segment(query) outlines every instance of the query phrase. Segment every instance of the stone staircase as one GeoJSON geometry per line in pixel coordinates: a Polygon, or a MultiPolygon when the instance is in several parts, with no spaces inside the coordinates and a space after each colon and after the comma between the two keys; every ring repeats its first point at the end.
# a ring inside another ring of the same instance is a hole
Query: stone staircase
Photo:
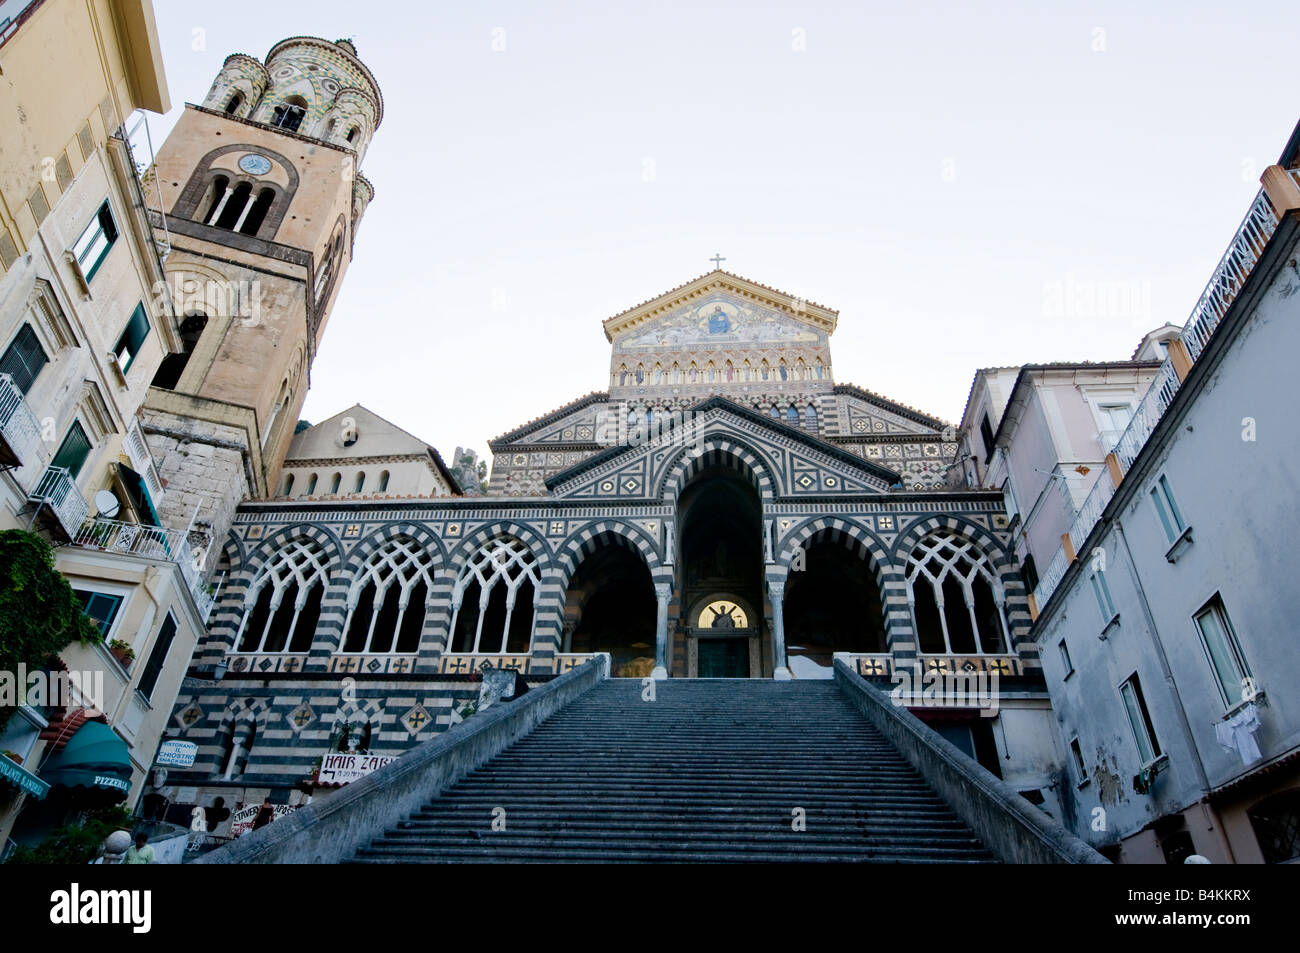
{"type": "Polygon", "coordinates": [[[993,856],[878,731],[852,708],[833,681],[670,680],[656,683],[656,701],[643,701],[640,679],[610,679],[589,690],[422,809],[357,852],[356,863],[461,862],[993,862],[993,856]],[[504,830],[492,830],[497,808],[504,809],[504,830]],[[801,808],[806,830],[792,829],[801,808]]]}

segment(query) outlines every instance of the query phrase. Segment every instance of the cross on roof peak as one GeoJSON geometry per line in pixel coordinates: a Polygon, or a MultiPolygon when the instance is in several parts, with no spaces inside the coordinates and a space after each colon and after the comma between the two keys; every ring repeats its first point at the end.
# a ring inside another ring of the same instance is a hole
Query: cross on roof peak
{"type": "Polygon", "coordinates": [[[720,255],[720,253],[716,253],[710,260],[714,262],[715,266],[715,270],[721,270],[720,266],[723,261],[727,260],[726,258],[720,255]]]}

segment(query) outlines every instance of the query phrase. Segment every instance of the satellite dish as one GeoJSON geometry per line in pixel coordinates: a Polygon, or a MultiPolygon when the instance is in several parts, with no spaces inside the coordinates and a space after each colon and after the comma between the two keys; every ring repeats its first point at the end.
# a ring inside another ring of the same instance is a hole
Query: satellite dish
{"type": "Polygon", "coordinates": [[[97,512],[99,516],[111,519],[117,515],[120,508],[120,503],[117,497],[109,490],[100,490],[95,494],[94,501],[97,512]]]}

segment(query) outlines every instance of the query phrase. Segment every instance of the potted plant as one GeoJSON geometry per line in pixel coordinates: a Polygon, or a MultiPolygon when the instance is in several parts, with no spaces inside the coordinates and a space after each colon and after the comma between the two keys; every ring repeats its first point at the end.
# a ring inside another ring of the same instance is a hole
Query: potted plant
{"type": "Polygon", "coordinates": [[[109,642],[109,650],[112,655],[124,669],[129,669],[135,657],[135,653],[129,644],[120,639],[114,639],[109,642]]]}
{"type": "Polygon", "coordinates": [[[21,765],[23,760],[22,756],[11,750],[6,750],[0,751],[0,753],[15,763],[21,765]]]}

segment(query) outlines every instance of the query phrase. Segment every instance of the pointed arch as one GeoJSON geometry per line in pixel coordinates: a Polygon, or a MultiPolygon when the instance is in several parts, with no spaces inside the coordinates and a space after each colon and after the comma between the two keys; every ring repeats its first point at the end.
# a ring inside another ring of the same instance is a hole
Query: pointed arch
{"type": "Polygon", "coordinates": [[[347,594],[347,616],[344,624],[341,651],[348,653],[416,653],[419,649],[427,606],[433,594],[432,570],[434,563],[433,553],[408,536],[399,536],[372,550],[356,574],[347,594]]]}
{"type": "Polygon", "coordinates": [[[905,566],[908,600],[919,652],[926,654],[1005,654],[1011,651],[1010,626],[1006,610],[1005,590],[992,562],[974,539],[952,532],[940,530],[928,534],[916,543],[907,557],[905,566]]]}
{"type": "Polygon", "coordinates": [[[675,505],[676,498],[694,475],[711,466],[722,465],[736,470],[747,477],[761,499],[770,500],[775,496],[775,486],[772,475],[776,471],[771,462],[755,449],[726,434],[714,434],[704,438],[703,443],[697,447],[680,448],[674,456],[669,458],[656,485],[656,495],[675,505]]]}
{"type": "Polygon", "coordinates": [[[509,652],[527,653],[531,648],[533,623],[541,588],[538,560],[530,548],[516,536],[500,535],[486,542],[465,562],[452,589],[451,598],[452,611],[449,650],[451,654],[505,654],[509,652]]]}
{"type": "Polygon", "coordinates": [[[320,616],[322,598],[329,579],[329,555],[319,541],[304,537],[293,540],[262,565],[245,594],[243,618],[235,638],[235,651],[242,653],[303,653],[309,651],[320,616]]]}

